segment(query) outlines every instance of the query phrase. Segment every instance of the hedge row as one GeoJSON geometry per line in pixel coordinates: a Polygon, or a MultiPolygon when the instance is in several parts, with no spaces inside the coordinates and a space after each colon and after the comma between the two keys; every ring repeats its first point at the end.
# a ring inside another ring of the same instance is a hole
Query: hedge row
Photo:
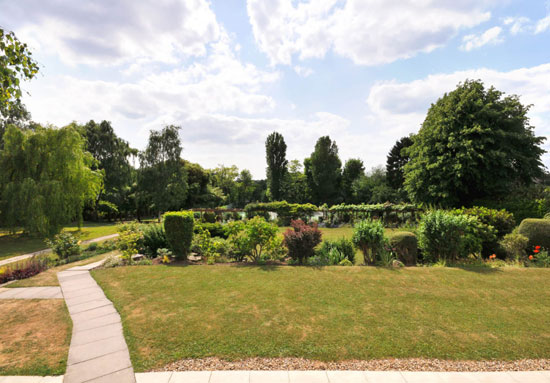
{"type": "Polygon", "coordinates": [[[283,217],[290,217],[295,218],[308,217],[319,210],[319,208],[312,204],[305,204],[289,203],[285,201],[277,201],[279,202],[261,203],[251,203],[245,206],[245,210],[248,216],[252,216],[255,213],[266,213],[270,212],[277,213],[278,216],[283,217]]]}

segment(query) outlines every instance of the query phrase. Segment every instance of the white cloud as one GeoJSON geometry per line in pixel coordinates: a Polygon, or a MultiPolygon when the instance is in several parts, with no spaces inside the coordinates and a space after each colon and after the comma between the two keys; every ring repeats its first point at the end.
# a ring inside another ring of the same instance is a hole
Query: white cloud
{"type": "Polygon", "coordinates": [[[206,54],[207,44],[219,39],[221,31],[209,3],[205,0],[123,0],[111,1],[107,0],[85,1],[42,0],[38,2],[31,0],[20,0],[11,2],[2,2],[2,12],[0,16],[0,24],[7,28],[16,30],[20,39],[29,43],[36,50],[47,50],[58,55],[60,59],[69,64],[83,63],[97,65],[131,63],[140,60],[175,63],[180,57],[199,56],[206,54]]]}
{"type": "Polygon", "coordinates": [[[516,35],[526,30],[526,25],[530,24],[530,19],[526,17],[508,17],[504,19],[503,24],[509,27],[509,30],[512,35],[516,35]]]}
{"type": "Polygon", "coordinates": [[[324,57],[330,49],[339,55],[350,58],[354,63],[362,65],[378,65],[413,56],[421,52],[429,52],[442,46],[460,30],[478,25],[490,18],[490,13],[486,10],[494,1],[487,0],[481,1],[467,0],[458,2],[429,0],[421,1],[385,0],[312,0],[297,3],[291,0],[248,0],[247,4],[248,14],[256,41],[262,51],[267,54],[272,64],[292,64],[293,56],[297,55],[301,59],[324,57]]]}
{"type": "Polygon", "coordinates": [[[488,44],[493,45],[501,43],[504,41],[501,37],[502,28],[497,26],[489,29],[480,35],[468,35],[463,38],[463,44],[461,45],[461,49],[466,51],[470,51],[474,49],[477,49],[488,44]]]}
{"type": "Polygon", "coordinates": [[[300,76],[305,77],[307,77],[314,73],[314,71],[310,68],[297,65],[295,65],[294,68],[295,72],[300,76]]]}
{"type": "Polygon", "coordinates": [[[539,20],[536,24],[534,33],[537,34],[544,32],[547,30],[550,30],[550,15],[549,15],[544,18],[539,20]]]}

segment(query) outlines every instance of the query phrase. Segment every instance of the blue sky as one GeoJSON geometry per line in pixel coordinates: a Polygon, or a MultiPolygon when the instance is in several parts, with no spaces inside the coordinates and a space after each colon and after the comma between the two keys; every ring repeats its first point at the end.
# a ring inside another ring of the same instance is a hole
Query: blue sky
{"type": "MultiPolygon", "coordinates": [[[[146,146],[148,131],[171,123],[182,126],[183,157],[207,167],[232,164],[251,170],[257,179],[265,176],[264,140],[275,129],[286,137],[289,159],[302,159],[310,154],[318,137],[327,134],[337,141],[342,159],[360,157],[368,168],[384,164],[387,152],[398,138],[417,131],[431,103],[467,78],[479,78],[509,94],[520,94],[522,102],[533,105],[530,116],[538,135],[549,136],[550,127],[550,1],[462,0],[312,0],[308,1],[276,0],[148,0],[136,1],[0,0],[0,26],[11,30],[29,44],[41,66],[41,76],[26,85],[25,102],[36,121],[62,126],[72,121],[110,120],[118,134],[140,150],[146,146]]],[[[544,156],[545,165],[550,166],[550,156],[544,156]]]]}

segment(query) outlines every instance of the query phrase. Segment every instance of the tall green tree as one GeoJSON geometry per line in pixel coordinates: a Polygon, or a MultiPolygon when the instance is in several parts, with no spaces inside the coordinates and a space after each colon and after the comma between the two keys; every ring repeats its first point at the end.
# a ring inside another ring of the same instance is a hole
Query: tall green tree
{"type": "Polygon", "coordinates": [[[272,200],[276,201],[281,199],[281,188],[287,168],[286,152],[287,146],[282,135],[277,132],[273,132],[267,137],[265,145],[266,146],[267,178],[272,200]]]}
{"type": "Polygon", "coordinates": [[[102,174],[91,169],[94,160],[90,153],[86,152],[84,139],[74,127],[70,126],[59,129],[36,126],[34,131],[23,131],[10,124],[3,138],[4,148],[0,153],[0,219],[3,224],[13,230],[21,227],[27,232],[50,236],[59,232],[63,225],[76,219],[81,224],[84,204],[96,198],[102,186],[102,174]]]}
{"type": "Polygon", "coordinates": [[[389,186],[396,190],[402,189],[404,181],[404,167],[408,162],[410,158],[406,150],[408,148],[413,145],[413,140],[412,136],[405,136],[398,140],[394,145],[387,156],[386,169],[387,181],[389,186]]]}
{"type": "Polygon", "coordinates": [[[160,219],[161,213],[170,210],[178,210],[184,206],[188,187],[185,170],[180,158],[182,148],[179,136],[180,127],[169,125],[161,131],[151,131],[146,149],[140,153],[140,168],[138,176],[139,200],[142,205],[146,205],[149,209],[157,213],[160,219]]]}
{"type": "Polygon", "coordinates": [[[39,68],[37,62],[33,60],[32,55],[26,44],[19,41],[13,32],[10,32],[0,28],[0,150],[2,147],[2,137],[8,125],[13,124],[18,126],[30,119],[30,115],[21,101],[22,94],[21,85],[21,80],[29,80],[37,75],[39,68]]]}
{"type": "Polygon", "coordinates": [[[358,159],[350,159],[346,161],[342,174],[342,193],[345,203],[352,203],[353,199],[353,193],[352,186],[354,181],[360,177],[364,175],[365,169],[364,165],[362,160],[358,159]]]}
{"type": "Polygon", "coordinates": [[[505,194],[514,185],[529,185],[538,177],[543,175],[543,165],[540,158],[545,151],[540,147],[545,138],[536,136],[527,116],[529,106],[522,105],[516,95],[508,96],[492,87],[487,90],[481,81],[467,80],[453,91],[445,95],[430,107],[426,118],[413,144],[409,149],[410,160],[405,166],[405,187],[411,199],[415,202],[437,204],[444,206],[467,206],[477,199],[484,198],[496,198],[505,194]]]}
{"type": "Polygon", "coordinates": [[[333,204],[338,203],[340,198],[340,189],[342,172],[341,168],[342,164],[338,154],[338,148],[335,141],[332,141],[329,136],[325,136],[318,139],[314,151],[305,163],[306,169],[306,174],[313,199],[316,204],[324,204],[322,203],[333,204]]]}
{"type": "Polygon", "coordinates": [[[291,203],[305,203],[310,200],[310,196],[306,174],[304,173],[302,164],[297,160],[293,160],[288,164],[282,188],[282,195],[284,200],[291,203]]]}
{"type": "Polygon", "coordinates": [[[252,202],[255,194],[255,190],[257,186],[255,182],[253,181],[252,176],[249,170],[245,169],[240,172],[240,173],[236,180],[234,187],[231,194],[232,198],[232,202],[235,206],[240,208],[244,207],[248,203],[252,202]]]}

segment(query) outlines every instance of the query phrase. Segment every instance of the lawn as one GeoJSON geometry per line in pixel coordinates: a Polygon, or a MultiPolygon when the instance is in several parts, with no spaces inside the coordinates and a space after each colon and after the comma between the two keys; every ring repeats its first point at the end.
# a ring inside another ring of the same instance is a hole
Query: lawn
{"type": "MultiPolygon", "coordinates": [[[[8,233],[4,231],[0,231],[0,260],[15,256],[32,252],[44,249],[47,247],[43,238],[24,235],[19,233],[14,235],[8,233]]],[[[77,226],[70,226],[63,229],[77,236],[82,240],[86,240],[100,237],[116,233],[117,231],[117,224],[113,223],[103,223],[85,222],[80,231],[77,226]]]]}
{"type": "Polygon", "coordinates": [[[72,327],[72,323],[63,300],[57,299],[49,300],[0,300],[0,315],[2,322],[0,329],[0,375],[59,375],[65,372],[72,327]]]}
{"type": "Polygon", "coordinates": [[[328,361],[340,360],[418,357],[467,360],[541,358],[550,358],[550,270],[509,268],[503,269],[408,268],[394,270],[369,267],[330,267],[320,268],[302,267],[208,266],[148,266],[95,270],[92,274],[121,313],[126,336],[135,370],[142,371],[157,368],[179,359],[215,356],[228,359],[255,357],[299,357],[328,361]]]}

